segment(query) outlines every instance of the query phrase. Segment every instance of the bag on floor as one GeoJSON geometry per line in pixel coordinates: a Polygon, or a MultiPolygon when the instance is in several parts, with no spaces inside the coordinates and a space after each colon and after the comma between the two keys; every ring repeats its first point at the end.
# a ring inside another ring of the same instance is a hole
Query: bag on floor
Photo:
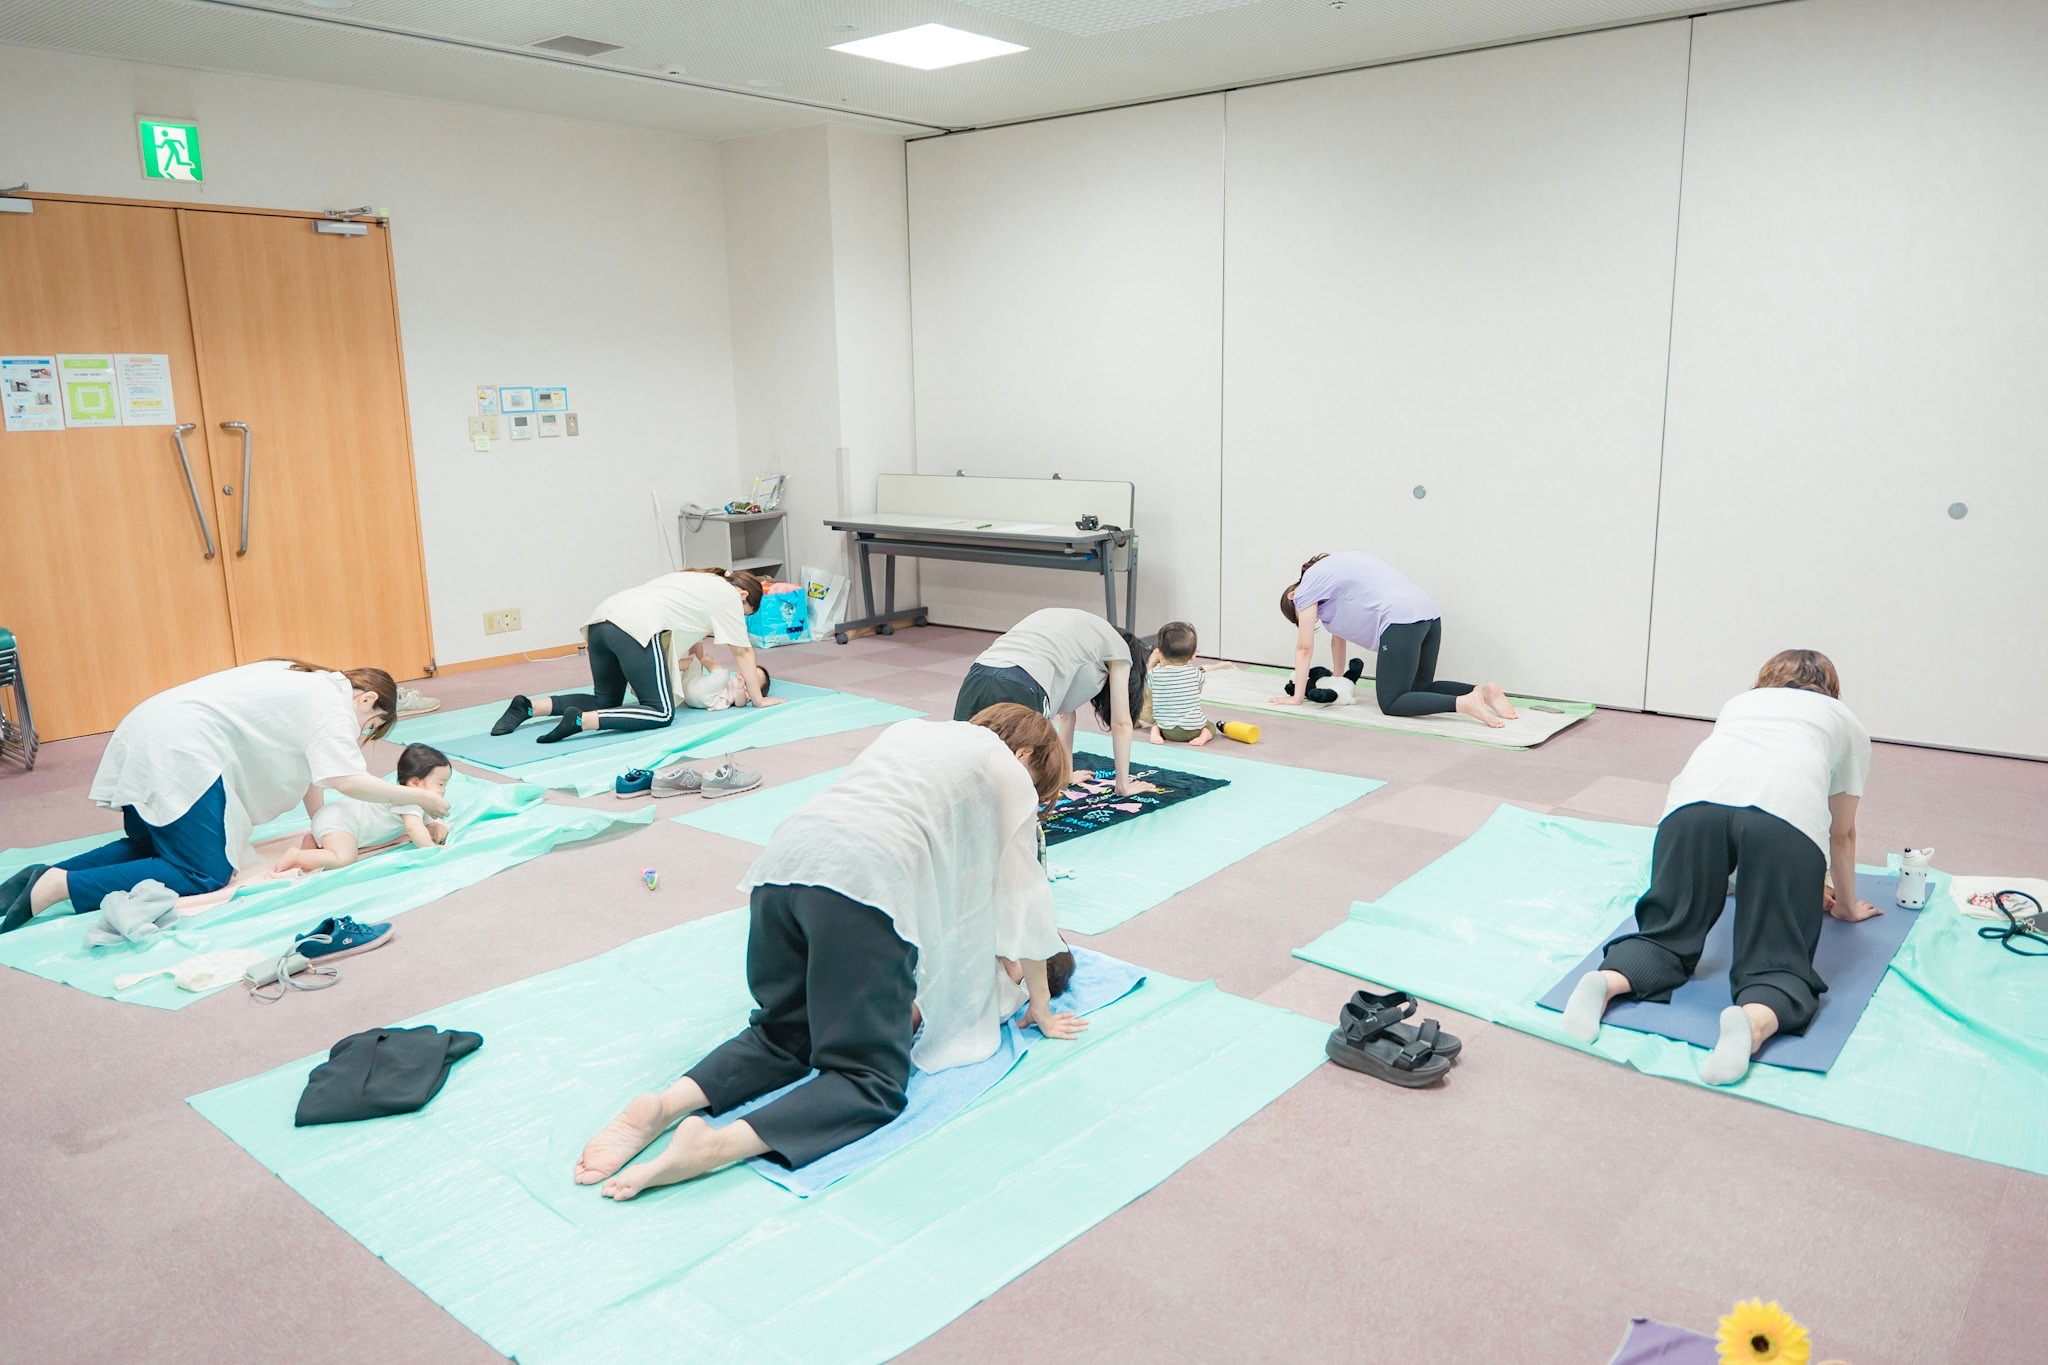
{"type": "Polygon", "coordinates": [[[765,591],[757,611],[746,618],[747,631],[753,644],[758,647],[769,647],[806,641],[811,638],[807,593],[803,587],[788,584],[783,590],[765,591]]]}
{"type": "Polygon", "coordinates": [[[831,571],[807,566],[801,570],[808,604],[811,640],[830,637],[844,614],[847,580],[845,576],[831,571]]]}

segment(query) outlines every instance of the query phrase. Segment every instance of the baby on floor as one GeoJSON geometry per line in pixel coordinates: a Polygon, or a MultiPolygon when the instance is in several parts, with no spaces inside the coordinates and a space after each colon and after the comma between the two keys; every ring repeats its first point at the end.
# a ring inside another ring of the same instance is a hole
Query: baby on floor
{"type": "Polygon", "coordinates": [[[1195,662],[1198,642],[1195,628],[1187,622],[1173,621],[1160,626],[1146,672],[1147,698],[1146,710],[1151,727],[1150,738],[1152,743],[1173,742],[1199,746],[1208,743],[1217,730],[1208,719],[1201,703],[1202,677],[1209,667],[1195,662]]]}
{"type": "MultiPolygon", "coordinates": [[[[679,667],[680,697],[685,706],[696,709],[715,710],[747,705],[751,699],[746,686],[735,670],[713,665],[700,643],[679,667]]],[[[753,669],[760,696],[767,697],[773,679],[766,668],[755,664],[753,669]]]]}
{"type": "MultiPolygon", "coordinates": [[[[352,799],[337,793],[316,809],[313,804],[319,793],[318,787],[307,795],[312,828],[302,846],[286,854],[275,867],[278,872],[323,870],[347,867],[364,851],[409,838],[414,846],[424,848],[445,844],[450,831],[447,823],[427,820],[420,806],[382,804],[352,799]]],[[[450,760],[440,751],[424,744],[411,744],[400,754],[395,773],[398,784],[444,796],[452,772],[450,760]]]]}

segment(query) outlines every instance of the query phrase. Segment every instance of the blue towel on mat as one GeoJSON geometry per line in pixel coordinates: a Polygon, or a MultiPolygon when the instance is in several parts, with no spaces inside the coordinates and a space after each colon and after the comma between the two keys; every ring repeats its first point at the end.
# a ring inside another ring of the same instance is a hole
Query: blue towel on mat
{"type": "MultiPolygon", "coordinates": [[[[907,1085],[908,1102],[903,1113],[885,1126],[794,1171],[766,1158],[754,1158],[749,1165],[764,1178],[800,1196],[811,1196],[936,1128],[989,1090],[1019,1062],[1040,1035],[1021,1028],[1022,1011],[1004,1026],[996,1053],[980,1062],[933,1073],[914,1069],[907,1085]]],[[[1145,982],[1143,970],[1114,958],[1079,947],[1072,949],[1076,964],[1066,991],[1052,1002],[1056,1012],[1087,1014],[1126,996],[1145,982]]],[[[714,1127],[740,1119],[805,1082],[799,1080],[720,1117],[714,1127]]]]}

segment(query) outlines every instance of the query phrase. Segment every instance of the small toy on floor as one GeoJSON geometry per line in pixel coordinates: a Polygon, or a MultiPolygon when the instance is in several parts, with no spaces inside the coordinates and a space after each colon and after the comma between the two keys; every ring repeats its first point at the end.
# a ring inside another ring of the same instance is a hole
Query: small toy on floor
{"type": "MultiPolygon", "coordinates": [[[[1337,675],[1321,665],[1310,669],[1304,694],[1307,701],[1316,703],[1349,705],[1354,704],[1356,683],[1362,678],[1363,659],[1354,658],[1349,661],[1345,674],[1337,675]]],[[[1294,695],[1294,687],[1291,679],[1284,687],[1285,695],[1294,695]]]]}
{"type": "Polygon", "coordinates": [[[651,868],[643,870],[641,877],[643,885],[651,892],[659,889],[660,877],[658,870],[651,868]]]}

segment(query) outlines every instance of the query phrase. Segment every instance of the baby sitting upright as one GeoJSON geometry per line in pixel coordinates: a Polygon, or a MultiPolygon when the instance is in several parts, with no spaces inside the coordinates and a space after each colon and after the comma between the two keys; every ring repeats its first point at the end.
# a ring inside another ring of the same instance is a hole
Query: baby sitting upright
{"type": "Polygon", "coordinates": [[[1146,673],[1147,700],[1141,720],[1149,721],[1151,743],[1174,742],[1198,746],[1208,743],[1219,727],[1212,726],[1202,706],[1202,675],[1209,667],[1195,662],[1198,643],[1195,628],[1187,622],[1175,621],[1161,625],[1146,673]]]}
{"type": "MultiPolygon", "coordinates": [[[[415,847],[426,848],[446,843],[450,828],[444,822],[427,820],[420,806],[385,805],[329,792],[327,802],[311,812],[311,831],[300,847],[287,853],[276,866],[278,872],[327,870],[351,865],[361,852],[408,838],[415,847]]],[[[418,743],[408,745],[398,759],[395,776],[400,786],[415,787],[443,797],[452,774],[451,762],[440,750],[418,743]]]]}

